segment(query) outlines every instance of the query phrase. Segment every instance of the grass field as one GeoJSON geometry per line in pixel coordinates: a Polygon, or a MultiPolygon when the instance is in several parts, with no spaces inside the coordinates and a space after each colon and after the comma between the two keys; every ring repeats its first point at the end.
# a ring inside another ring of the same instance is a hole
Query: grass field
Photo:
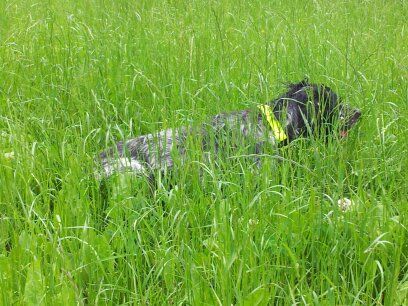
{"type": "Polygon", "coordinates": [[[180,305],[403,305],[408,303],[408,169],[407,165],[408,101],[408,3],[404,1],[170,1],[94,0],[74,1],[2,0],[0,7],[0,305],[115,305],[119,304],[180,305]],[[99,181],[94,178],[95,156],[116,141],[160,129],[201,122],[215,113],[251,107],[284,93],[285,82],[297,82],[306,76],[312,81],[326,83],[348,102],[363,111],[362,120],[346,141],[333,140],[326,146],[318,141],[301,141],[267,157],[260,171],[242,162],[226,160],[221,167],[190,162],[159,182],[159,188],[152,194],[145,179],[129,176],[119,176],[110,180],[106,192],[101,192],[99,181]],[[337,207],[337,200],[345,197],[354,201],[353,209],[344,213],[337,207]]]}

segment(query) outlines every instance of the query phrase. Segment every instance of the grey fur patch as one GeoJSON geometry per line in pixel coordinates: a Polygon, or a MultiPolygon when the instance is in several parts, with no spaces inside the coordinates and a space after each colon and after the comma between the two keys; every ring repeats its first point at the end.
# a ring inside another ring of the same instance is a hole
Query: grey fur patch
{"type": "Polygon", "coordinates": [[[130,170],[136,173],[146,174],[147,172],[155,170],[164,170],[174,167],[174,161],[173,157],[176,153],[183,163],[186,153],[187,139],[190,138],[194,141],[200,141],[201,149],[205,152],[212,152],[217,153],[220,149],[224,150],[226,145],[231,143],[225,139],[234,138],[234,143],[238,139],[245,139],[254,143],[265,142],[274,145],[275,139],[272,132],[265,126],[262,118],[257,111],[246,110],[236,112],[219,114],[211,118],[208,123],[205,123],[197,127],[182,127],[174,129],[167,129],[155,133],[144,135],[122,142],[118,142],[116,146],[100,154],[99,158],[101,162],[105,175],[109,176],[116,172],[120,172],[130,170]]]}

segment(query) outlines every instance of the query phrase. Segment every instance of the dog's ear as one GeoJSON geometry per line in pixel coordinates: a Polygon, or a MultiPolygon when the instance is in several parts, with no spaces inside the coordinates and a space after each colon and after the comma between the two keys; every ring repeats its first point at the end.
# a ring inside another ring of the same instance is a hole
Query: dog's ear
{"type": "Polygon", "coordinates": [[[283,125],[288,137],[285,144],[297,138],[298,138],[306,132],[307,128],[311,128],[309,127],[307,122],[308,114],[306,109],[306,105],[302,103],[303,99],[298,99],[294,100],[291,96],[289,99],[280,99],[275,106],[274,112],[275,116],[281,123],[283,125]]]}
{"type": "Polygon", "coordinates": [[[304,87],[310,86],[311,85],[307,77],[304,78],[304,79],[297,83],[288,83],[287,86],[290,91],[295,92],[302,89],[304,87]]]}

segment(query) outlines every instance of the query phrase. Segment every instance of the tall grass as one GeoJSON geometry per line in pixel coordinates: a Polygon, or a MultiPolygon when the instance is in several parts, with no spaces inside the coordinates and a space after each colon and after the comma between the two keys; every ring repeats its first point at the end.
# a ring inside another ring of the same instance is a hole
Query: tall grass
{"type": "Polygon", "coordinates": [[[0,6],[0,304],[53,305],[93,304],[180,304],[265,305],[269,304],[378,305],[404,305],[408,300],[407,226],[407,136],[408,101],[407,72],[408,54],[407,3],[403,1],[107,1],[100,0],[63,1],[3,0],[0,6]],[[146,179],[130,176],[113,177],[105,186],[93,177],[95,155],[116,141],[160,129],[201,122],[210,115],[225,111],[246,108],[275,97],[284,90],[285,82],[298,81],[305,76],[330,86],[349,103],[362,109],[363,120],[346,141],[332,141],[327,145],[312,141],[300,141],[278,152],[271,149],[259,171],[239,157],[205,165],[193,158],[171,175],[159,178],[153,194],[146,179]],[[342,213],[336,201],[345,196],[353,201],[354,209],[342,213]]]}

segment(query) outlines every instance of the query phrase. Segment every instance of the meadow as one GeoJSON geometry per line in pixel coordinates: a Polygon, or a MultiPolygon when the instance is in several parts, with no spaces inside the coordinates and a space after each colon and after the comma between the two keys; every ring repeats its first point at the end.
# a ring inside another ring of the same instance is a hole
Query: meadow
{"type": "Polygon", "coordinates": [[[0,305],[374,305],[403,305],[408,303],[408,169],[407,165],[408,101],[408,3],[404,1],[320,1],[231,1],[169,1],[95,0],[74,1],[2,0],[0,8],[0,305]],[[222,165],[205,164],[193,159],[168,176],[158,177],[157,189],[152,192],[145,178],[119,174],[103,184],[94,175],[98,153],[120,140],[166,128],[198,123],[217,113],[246,108],[271,100],[285,91],[285,83],[299,81],[304,78],[331,86],[347,103],[362,109],[362,119],[346,140],[332,139],[326,144],[318,140],[303,140],[265,155],[261,170],[238,160],[225,160],[222,165]],[[340,198],[349,198],[353,204],[351,210],[343,211],[336,204],[340,198]]]}

